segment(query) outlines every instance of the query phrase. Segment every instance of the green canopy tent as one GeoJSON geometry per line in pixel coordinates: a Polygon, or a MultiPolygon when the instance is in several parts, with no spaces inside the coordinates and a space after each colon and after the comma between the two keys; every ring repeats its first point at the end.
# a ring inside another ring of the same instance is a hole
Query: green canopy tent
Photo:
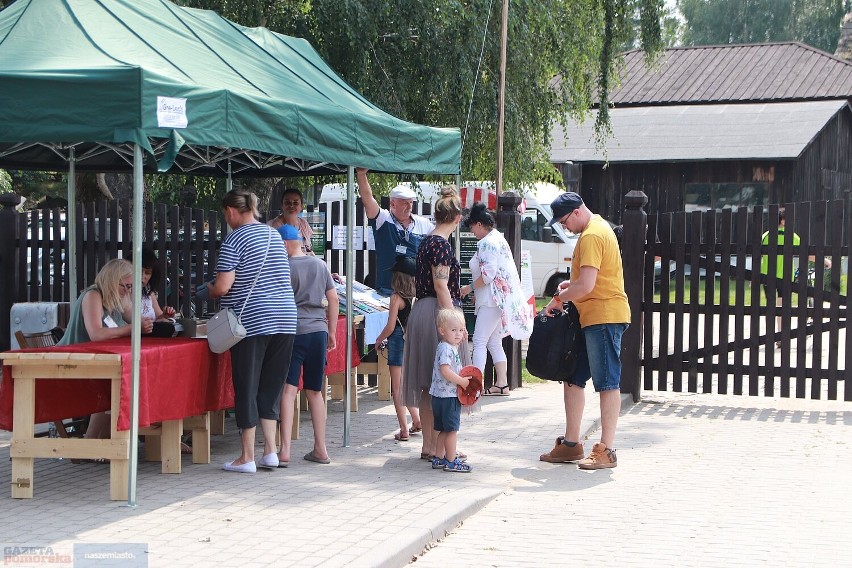
{"type": "MultiPolygon", "coordinates": [[[[134,176],[133,223],[133,257],[141,255],[142,225],[142,177],[145,172],[230,176],[286,176],[347,172],[350,196],[354,183],[354,165],[377,171],[459,175],[461,142],[459,130],[420,126],[394,118],[366,100],[335,74],[306,41],[257,28],[245,28],[208,11],[183,8],[164,0],[17,0],[0,12],[0,168],[69,171],[68,202],[75,203],[74,173],[79,170],[101,172],[132,171],[134,176]]],[[[135,430],[137,426],[140,332],[136,327],[131,340],[134,354],[129,504],[135,504],[136,474],[135,430]]],[[[69,280],[76,283],[75,216],[69,215],[69,280]]],[[[352,246],[354,199],[349,199],[348,273],[355,273],[352,246]]],[[[348,445],[349,404],[345,405],[344,445],[348,445]]],[[[140,286],[134,286],[134,311],[140,311],[140,286]]],[[[134,280],[141,281],[141,267],[134,265],[134,280]]]]}

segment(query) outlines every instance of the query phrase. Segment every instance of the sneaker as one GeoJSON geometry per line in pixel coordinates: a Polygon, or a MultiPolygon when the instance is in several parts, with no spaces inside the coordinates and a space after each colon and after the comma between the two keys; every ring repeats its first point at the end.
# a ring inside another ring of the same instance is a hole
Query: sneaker
{"type": "Polygon", "coordinates": [[[556,440],[554,448],[548,453],[540,455],[540,460],[551,463],[564,463],[582,460],[584,456],[584,449],[582,443],[578,442],[572,445],[568,445],[563,436],[559,436],[556,440]]]}
{"type": "Polygon", "coordinates": [[[261,459],[257,463],[257,467],[268,469],[277,469],[279,465],[279,461],[278,457],[276,453],[271,453],[269,454],[263,455],[261,459]]]}
{"type": "Polygon", "coordinates": [[[588,457],[578,462],[578,468],[586,470],[592,470],[608,468],[613,468],[617,466],[616,450],[608,448],[602,443],[596,443],[588,457]]]}

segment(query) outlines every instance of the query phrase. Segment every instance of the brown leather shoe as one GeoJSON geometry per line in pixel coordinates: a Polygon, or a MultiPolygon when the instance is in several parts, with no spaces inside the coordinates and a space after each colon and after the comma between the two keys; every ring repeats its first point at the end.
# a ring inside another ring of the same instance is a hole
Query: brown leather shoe
{"type": "Polygon", "coordinates": [[[595,443],[589,456],[579,462],[578,467],[585,470],[594,470],[608,468],[613,468],[617,466],[616,450],[609,448],[602,443],[595,443]]]}
{"type": "Polygon", "coordinates": [[[540,460],[551,463],[565,463],[579,461],[585,456],[582,443],[578,442],[571,446],[564,444],[564,437],[560,436],[556,440],[554,448],[548,453],[540,455],[540,460]]]}

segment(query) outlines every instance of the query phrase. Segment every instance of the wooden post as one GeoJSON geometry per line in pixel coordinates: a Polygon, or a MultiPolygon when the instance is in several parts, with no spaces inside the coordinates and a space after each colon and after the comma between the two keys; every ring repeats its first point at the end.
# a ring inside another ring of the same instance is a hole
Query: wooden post
{"type": "MultiPolygon", "coordinates": [[[[506,193],[498,196],[498,209],[496,217],[497,228],[500,229],[509,245],[515,261],[516,268],[520,271],[521,241],[521,226],[520,215],[517,210],[522,200],[521,196],[514,193],[506,193]]],[[[522,386],[521,371],[521,341],[515,340],[509,336],[503,339],[503,346],[507,356],[507,366],[510,390],[522,386]]]]}
{"type": "Polygon", "coordinates": [[[0,194],[0,203],[3,207],[0,211],[0,266],[5,267],[0,273],[0,352],[11,348],[10,324],[10,310],[16,299],[15,280],[15,260],[17,246],[16,231],[18,214],[15,208],[21,203],[21,196],[12,193],[0,194]]]}
{"type": "Polygon", "coordinates": [[[647,222],[647,215],[643,208],[648,202],[647,195],[641,191],[634,190],[627,193],[625,197],[625,210],[623,216],[623,227],[622,252],[625,289],[629,301],[631,316],[630,326],[623,336],[621,353],[622,369],[621,392],[632,393],[634,402],[640,401],[641,377],[642,322],[642,310],[647,222]]]}

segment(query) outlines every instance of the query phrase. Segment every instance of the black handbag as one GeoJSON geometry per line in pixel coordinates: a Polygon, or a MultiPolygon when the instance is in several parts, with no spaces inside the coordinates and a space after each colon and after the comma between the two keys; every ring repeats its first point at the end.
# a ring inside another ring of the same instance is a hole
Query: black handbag
{"type": "Polygon", "coordinates": [[[580,325],[579,313],[573,303],[566,303],[562,311],[549,318],[542,312],[535,317],[532,334],[529,339],[526,360],[526,368],[532,375],[542,379],[558,381],[565,381],[571,379],[576,371],[580,350],[586,348],[580,325]]]}

